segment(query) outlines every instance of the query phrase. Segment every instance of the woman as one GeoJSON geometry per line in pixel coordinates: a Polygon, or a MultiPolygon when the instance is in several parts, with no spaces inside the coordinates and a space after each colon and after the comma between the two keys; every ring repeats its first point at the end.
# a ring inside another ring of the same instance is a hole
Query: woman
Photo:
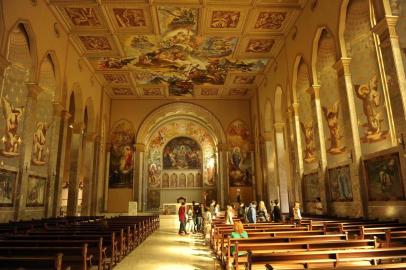
{"type": "Polygon", "coordinates": [[[258,212],[257,213],[259,222],[265,222],[269,221],[269,216],[266,208],[265,205],[264,201],[260,201],[259,204],[258,208],[258,212]]]}
{"type": "MultiPolygon", "coordinates": [[[[233,238],[248,238],[248,234],[244,229],[244,227],[241,221],[236,221],[234,224],[234,231],[232,232],[230,237],[233,238]]],[[[235,246],[231,246],[230,249],[231,255],[234,255],[235,250],[235,246]]],[[[242,255],[244,253],[239,253],[238,256],[242,255]]]]}
{"type": "Polygon", "coordinates": [[[186,229],[186,233],[188,234],[192,232],[193,233],[195,233],[194,227],[193,212],[192,207],[189,207],[187,214],[187,220],[186,229]]]}
{"type": "Polygon", "coordinates": [[[301,216],[300,203],[296,201],[293,208],[293,214],[294,222],[297,224],[299,224],[301,219],[303,218],[301,216]]]}
{"type": "Polygon", "coordinates": [[[218,218],[220,215],[220,205],[218,204],[216,204],[215,209],[214,213],[215,211],[215,218],[218,218]]]}
{"type": "Polygon", "coordinates": [[[234,224],[233,219],[234,213],[233,209],[231,205],[227,205],[226,216],[225,224],[228,225],[232,225],[234,224]]]}

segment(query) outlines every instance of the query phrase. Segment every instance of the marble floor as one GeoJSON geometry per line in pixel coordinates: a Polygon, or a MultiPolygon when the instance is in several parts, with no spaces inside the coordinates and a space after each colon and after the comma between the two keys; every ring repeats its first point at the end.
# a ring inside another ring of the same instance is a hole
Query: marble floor
{"type": "Polygon", "coordinates": [[[193,234],[185,236],[180,236],[177,234],[178,224],[176,216],[161,216],[161,225],[159,230],[155,232],[145,241],[115,267],[115,270],[204,270],[217,270],[221,269],[217,262],[213,257],[208,247],[204,245],[204,242],[201,234],[193,234]]]}

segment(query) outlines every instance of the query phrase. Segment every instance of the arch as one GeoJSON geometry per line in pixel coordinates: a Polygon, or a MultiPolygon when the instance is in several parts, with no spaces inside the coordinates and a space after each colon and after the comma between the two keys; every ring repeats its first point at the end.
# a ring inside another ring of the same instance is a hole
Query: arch
{"type": "MultiPolygon", "coordinates": [[[[69,97],[71,97],[73,92],[74,102],[75,107],[74,105],[75,110],[74,111],[75,115],[72,115],[73,119],[75,119],[75,122],[80,119],[83,119],[84,115],[83,101],[82,96],[82,91],[80,86],[79,83],[76,82],[72,85],[71,90],[68,94],[69,97]]],[[[70,108],[71,99],[70,99],[67,107],[70,108]]]]}
{"type": "Polygon", "coordinates": [[[342,58],[346,58],[348,57],[345,42],[344,34],[346,26],[347,15],[347,11],[348,5],[350,0],[343,0],[341,5],[339,18],[338,29],[338,34],[339,44],[341,56],[342,58]]]}
{"type": "Polygon", "coordinates": [[[264,117],[264,126],[265,132],[271,132],[272,128],[273,119],[272,104],[270,100],[268,98],[265,104],[264,117]]]}
{"type": "Polygon", "coordinates": [[[297,55],[295,59],[293,67],[292,82],[292,90],[293,98],[294,102],[297,102],[297,90],[296,88],[297,78],[299,66],[303,58],[301,55],[297,55]]]}
{"type": "Polygon", "coordinates": [[[188,118],[193,118],[195,121],[204,126],[212,133],[212,137],[217,139],[216,144],[221,144],[226,143],[226,137],[222,126],[219,120],[209,111],[201,106],[190,103],[182,102],[177,102],[175,103],[170,103],[162,106],[156,109],[145,118],[142,123],[137,133],[136,138],[136,142],[142,144],[147,144],[149,137],[155,130],[158,127],[169,118],[173,119],[188,118]]]}
{"type": "MultiPolygon", "coordinates": [[[[26,41],[28,46],[30,62],[25,66],[30,70],[29,77],[29,81],[34,81],[37,77],[38,68],[37,67],[38,60],[37,59],[37,48],[35,36],[32,26],[29,21],[25,20],[19,20],[15,22],[15,23],[8,32],[7,44],[3,51],[3,55],[6,55],[8,60],[13,63],[12,59],[10,59],[10,49],[13,45],[17,46],[16,49],[21,46],[25,46],[20,42],[24,42],[23,37],[26,41]],[[11,39],[15,33],[19,28],[19,31],[23,31],[16,40],[11,39]]],[[[16,57],[20,54],[18,52],[14,56],[15,51],[11,51],[12,57],[16,57]]]]}
{"type": "Polygon", "coordinates": [[[283,122],[283,97],[282,99],[283,92],[282,88],[279,84],[276,88],[275,92],[274,103],[274,118],[275,122],[283,122]]]}
{"type": "Polygon", "coordinates": [[[320,47],[320,42],[322,37],[327,34],[328,35],[332,38],[334,45],[334,52],[336,56],[338,55],[333,34],[327,26],[322,26],[317,29],[315,34],[314,36],[312,48],[311,65],[312,73],[311,71],[313,82],[313,83],[317,85],[319,84],[319,80],[317,74],[317,64],[318,54],[320,47]]]}
{"type": "Polygon", "coordinates": [[[52,65],[53,70],[53,74],[55,81],[54,97],[54,101],[59,101],[61,97],[62,93],[62,87],[60,71],[59,63],[55,52],[56,51],[50,50],[45,53],[40,62],[38,75],[36,79],[40,84],[40,80],[42,75],[43,77],[43,72],[42,67],[44,63],[44,62],[49,61],[52,65]]]}

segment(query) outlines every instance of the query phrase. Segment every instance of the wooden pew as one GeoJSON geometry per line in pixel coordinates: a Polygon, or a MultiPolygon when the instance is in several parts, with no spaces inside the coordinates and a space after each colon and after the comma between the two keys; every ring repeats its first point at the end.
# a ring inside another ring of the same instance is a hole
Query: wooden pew
{"type": "Polygon", "coordinates": [[[63,267],[62,259],[63,255],[62,253],[59,253],[54,256],[14,256],[12,257],[0,256],[0,270],[4,270],[17,269],[22,268],[28,270],[71,270],[71,267],[63,267]]]}
{"type": "MultiPolygon", "coordinates": [[[[370,265],[345,266],[331,267],[326,266],[321,268],[319,267],[311,267],[305,269],[318,270],[384,270],[389,269],[398,270],[402,270],[406,269],[406,263],[384,263],[386,264],[370,265]]],[[[299,268],[292,268],[281,266],[280,267],[267,264],[266,267],[267,270],[296,270],[299,268]]]]}

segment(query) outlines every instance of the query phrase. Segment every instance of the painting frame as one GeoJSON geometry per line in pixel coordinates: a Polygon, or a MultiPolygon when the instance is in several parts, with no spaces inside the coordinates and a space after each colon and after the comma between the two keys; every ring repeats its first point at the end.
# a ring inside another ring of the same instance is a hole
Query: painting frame
{"type": "Polygon", "coordinates": [[[394,149],[390,149],[369,155],[363,158],[363,167],[365,178],[365,182],[367,194],[367,199],[369,202],[386,201],[406,201],[404,186],[404,169],[401,162],[401,158],[399,150],[396,148],[394,149]],[[374,172],[379,174],[374,174],[374,172]]]}
{"type": "Polygon", "coordinates": [[[45,206],[45,200],[47,193],[47,177],[34,175],[29,175],[28,177],[27,184],[26,205],[26,207],[41,207],[45,206]],[[33,197],[36,196],[36,198],[33,197]]]}
{"type": "Polygon", "coordinates": [[[327,178],[330,198],[332,202],[353,202],[353,193],[351,175],[351,167],[349,163],[339,165],[332,167],[327,168],[327,178]],[[333,191],[336,187],[339,191],[333,191]]]}
{"type": "Polygon", "coordinates": [[[17,177],[17,173],[18,172],[5,169],[0,169],[0,188],[1,186],[0,193],[0,207],[14,207],[15,191],[17,177]],[[6,201],[4,194],[8,194],[9,199],[6,201]],[[7,189],[6,191],[4,187],[7,185],[7,189]],[[7,177],[6,179],[4,178],[7,177]]]}

